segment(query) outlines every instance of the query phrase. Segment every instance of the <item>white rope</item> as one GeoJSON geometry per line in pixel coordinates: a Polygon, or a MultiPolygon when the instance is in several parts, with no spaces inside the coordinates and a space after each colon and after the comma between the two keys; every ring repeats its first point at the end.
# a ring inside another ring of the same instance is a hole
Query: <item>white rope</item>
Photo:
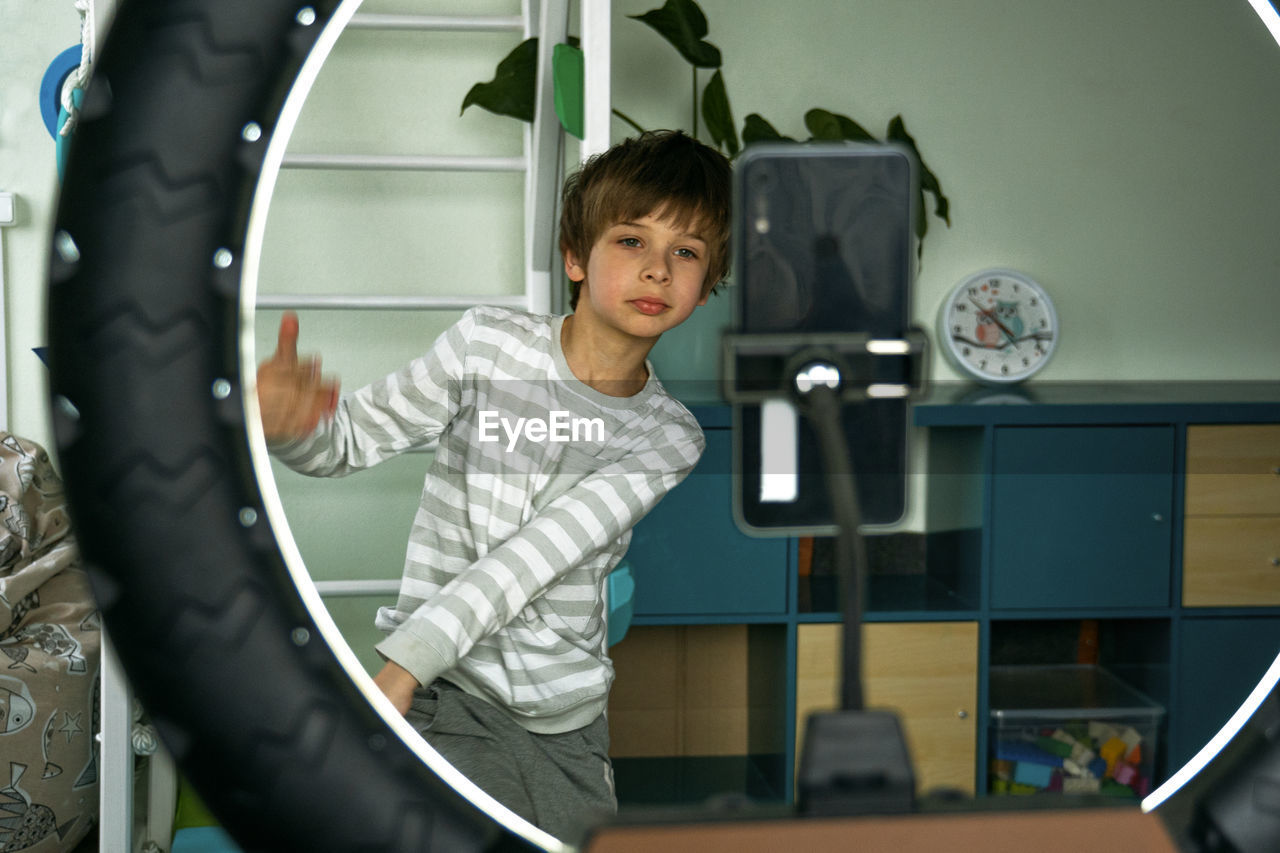
{"type": "Polygon", "coordinates": [[[83,91],[87,85],[92,71],[92,66],[95,56],[97,25],[94,0],[74,0],[74,6],[80,17],[81,49],[81,61],[74,73],[68,75],[59,93],[60,103],[69,116],[59,131],[59,135],[68,136],[72,134],[76,126],[77,108],[73,101],[73,92],[78,89],[83,91]]]}

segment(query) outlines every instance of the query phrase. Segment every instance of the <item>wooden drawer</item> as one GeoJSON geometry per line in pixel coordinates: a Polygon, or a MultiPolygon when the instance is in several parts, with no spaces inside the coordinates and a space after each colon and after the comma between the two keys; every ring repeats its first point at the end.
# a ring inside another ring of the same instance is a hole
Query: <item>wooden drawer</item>
{"type": "Polygon", "coordinates": [[[786,709],[786,626],[779,624],[633,626],[623,640],[610,649],[617,676],[610,694],[608,713],[611,735],[611,756],[622,758],[662,758],[692,756],[780,756],[784,753],[786,709]]]}
{"type": "Polygon", "coordinates": [[[612,757],[646,757],[696,755],[735,755],[748,753],[748,650],[746,625],[727,626],[658,626],[632,627],[626,638],[610,650],[618,677],[610,694],[609,713],[612,757]]]}
{"type": "MultiPolygon", "coordinates": [[[[918,791],[925,792],[940,786],[974,792],[976,745],[978,630],[975,622],[926,622],[922,623],[872,623],[863,626],[864,680],[867,707],[893,709],[899,713],[916,775],[918,791]]],[[[810,713],[838,707],[842,627],[834,624],[799,625],[797,643],[797,688],[796,692],[797,756],[801,754],[805,721],[810,713]]]]}
{"type": "Polygon", "coordinates": [[[1187,471],[1185,511],[1187,515],[1243,515],[1280,514],[1280,424],[1257,425],[1192,426],[1187,429],[1187,471]]]}
{"type": "Polygon", "coordinates": [[[1280,606],[1280,515],[1274,516],[1225,516],[1189,517],[1185,519],[1183,593],[1183,606],[1280,606]]]}

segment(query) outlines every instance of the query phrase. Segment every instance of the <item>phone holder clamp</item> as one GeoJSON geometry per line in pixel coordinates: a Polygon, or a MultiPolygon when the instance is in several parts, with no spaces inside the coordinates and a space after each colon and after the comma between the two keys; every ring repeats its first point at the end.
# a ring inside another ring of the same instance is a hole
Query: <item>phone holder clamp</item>
{"type": "Polygon", "coordinates": [[[816,386],[832,387],[842,402],[857,402],[870,399],[914,397],[923,391],[927,383],[927,336],[923,330],[913,327],[903,339],[876,338],[864,333],[846,333],[726,334],[722,336],[723,374],[723,392],[727,401],[736,405],[760,404],[768,400],[782,398],[800,401],[816,386]]]}

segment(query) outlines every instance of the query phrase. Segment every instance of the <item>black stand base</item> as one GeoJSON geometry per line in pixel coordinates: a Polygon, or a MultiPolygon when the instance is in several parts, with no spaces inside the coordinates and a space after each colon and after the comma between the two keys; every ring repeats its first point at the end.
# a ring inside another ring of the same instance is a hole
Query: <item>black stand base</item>
{"type": "Polygon", "coordinates": [[[827,816],[910,813],[913,809],[915,781],[903,734],[896,715],[887,711],[852,711],[846,710],[814,714],[809,718],[798,780],[798,808],[804,816],[827,816]]]}

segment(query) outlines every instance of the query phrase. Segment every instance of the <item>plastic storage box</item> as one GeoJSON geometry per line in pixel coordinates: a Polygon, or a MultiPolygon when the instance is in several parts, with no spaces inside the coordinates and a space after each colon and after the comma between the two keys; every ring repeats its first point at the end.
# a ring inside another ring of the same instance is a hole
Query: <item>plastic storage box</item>
{"type": "Polygon", "coordinates": [[[991,730],[989,734],[988,792],[999,794],[1026,794],[1043,793],[1104,795],[1133,798],[1145,797],[1152,787],[1159,728],[1165,710],[1160,705],[1100,667],[1087,665],[1059,665],[1051,666],[992,666],[990,676],[991,730]]]}

